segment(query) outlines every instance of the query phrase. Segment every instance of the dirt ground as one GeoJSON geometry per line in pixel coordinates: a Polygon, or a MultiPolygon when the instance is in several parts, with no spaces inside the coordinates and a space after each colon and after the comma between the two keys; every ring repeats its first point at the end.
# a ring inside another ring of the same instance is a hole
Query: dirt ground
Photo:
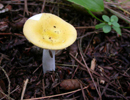
{"type": "MultiPolygon", "coordinates": [[[[29,0],[26,2],[28,0],[1,0],[0,3],[0,100],[44,100],[42,99],[51,100],[130,100],[130,38],[130,34],[129,23],[119,17],[119,23],[121,27],[121,32],[122,36],[119,36],[113,29],[110,33],[106,34],[100,29],[95,29],[95,25],[99,24],[100,22],[87,13],[88,12],[82,9],[78,9],[71,3],[64,0],[29,0]],[[45,74],[43,74],[42,65],[42,49],[35,46],[27,40],[23,33],[23,26],[27,19],[32,16],[42,12],[55,14],[71,24],[76,28],[77,32],[77,39],[75,43],[69,47],[65,49],[59,51],[56,55],[56,72],[48,72],[45,74]]],[[[109,7],[119,13],[129,18],[130,14],[126,12],[129,8],[129,6],[121,5],[122,9],[124,6],[125,12],[117,8],[111,7],[112,3],[104,3],[109,7]]],[[[114,15],[105,8],[105,12],[99,13],[94,13],[98,18],[102,19],[101,15],[105,14],[109,16],[114,15]]],[[[118,3],[113,3],[114,4],[118,3]]]]}

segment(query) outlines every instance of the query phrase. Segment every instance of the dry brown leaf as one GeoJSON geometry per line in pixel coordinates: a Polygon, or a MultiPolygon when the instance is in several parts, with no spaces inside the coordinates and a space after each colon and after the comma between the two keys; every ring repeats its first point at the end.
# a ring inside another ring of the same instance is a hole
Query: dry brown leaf
{"type": "Polygon", "coordinates": [[[67,80],[63,80],[60,84],[61,88],[67,90],[72,90],[80,88],[80,83],[78,79],[65,79],[67,80]]]}

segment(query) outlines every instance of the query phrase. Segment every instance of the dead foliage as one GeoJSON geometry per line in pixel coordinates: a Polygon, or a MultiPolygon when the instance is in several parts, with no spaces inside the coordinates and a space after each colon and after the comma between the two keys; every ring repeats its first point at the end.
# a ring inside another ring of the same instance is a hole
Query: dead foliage
{"type": "MultiPolygon", "coordinates": [[[[119,99],[130,100],[130,30],[126,28],[122,28],[122,36],[118,36],[116,32],[112,30],[109,34],[103,33],[101,29],[97,30],[93,27],[100,22],[91,17],[90,15],[81,11],[78,11],[71,6],[71,3],[64,0],[1,0],[0,3],[0,100],[29,100],[52,99],[50,98],[61,100],[59,99],[86,100],[99,100],[111,99],[115,100],[119,99]],[[78,35],[76,42],[70,47],[60,51],[60,52],[56,57],[56,72],[49,72],[43,75],[42,67],[42,53],[40,48],[35,47],[24,37],[22,29],[25,22],[28,18],[40,12],[44,12],[56,14],[76,27],[78,35]]],[[[108,15],[112,15],[114,12],[108,11],[109,10],[113,9],[115,11],[123,15],[119,20],[119,24],[123,27],[129,27],[128,23],[122,19],[123,18],[129,17],[129,13],[121,10],[113,6],[113,4],[122,7],[123,5],[116,3],[109,3],[105,2],[105,7],[107,7],[108,15]]],[[[97,17],[101,18],[101,15],[98,14],[97,17]]],[[[124,8],[130,7],[127,4],[124,8]]]]}

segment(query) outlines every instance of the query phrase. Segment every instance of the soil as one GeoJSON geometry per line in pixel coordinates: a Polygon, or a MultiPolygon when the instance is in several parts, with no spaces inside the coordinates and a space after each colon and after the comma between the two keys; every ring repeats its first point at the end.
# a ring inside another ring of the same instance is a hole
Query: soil
{"type": "MultiPolygon", "coordinates": [[[[129,24],[125,21],[119,18],[119,23],[121,27],[121,37],[113,30],[109,33],[105,33],[100,29],[95,29],[95,25],[101,23],[83,10],[74,8],[71,3],[64,0],[28,0],[28,2],[21,0],[1,0],[0,2],[4,7],[0,11],[0,100],[41,100],[45,99],[50,100],[98,100],[130,100],[130,36],[130,29],[124,27],[129,27],[129,24]],[[77,38],[76,42],[69,47],[65,49],[59,51],[56,55],[56,71],[50,72],[43,74],[42,65],[42,49],[35,46],[27,40],[23,33],[23,26],[27,19],[32,16],[42,12],[55,14],[71,24],[76,28],[77,32],[77,38]]],[[[121,13],[128,17],[130,16],[124,12],[122,12],[118,9],[113,9],[121,13]]],[[[98,18],[102,19],[102,14],[95,14],[98,18]]],[[[108,11],[107,15],[109,16],[114,15],[108,11]]]]}

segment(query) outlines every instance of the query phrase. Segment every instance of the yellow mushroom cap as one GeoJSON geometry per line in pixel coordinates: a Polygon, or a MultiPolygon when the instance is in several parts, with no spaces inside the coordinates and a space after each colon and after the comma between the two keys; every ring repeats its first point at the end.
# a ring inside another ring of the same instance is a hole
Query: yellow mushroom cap
{"type": "Polygon", "coordinates": [[[24,25],[23,32],[26,38],[32,43],[37,46],[45,49],[56,50],[63,49],[71,45],[72,44],[73,44],[77,37],[77,33],[75,28],[70,24],[65,21],[59,17],[55,15],[48,13],[41,13],[36,15],[35,15],[31,17],[26,21],[24,25]]]}

